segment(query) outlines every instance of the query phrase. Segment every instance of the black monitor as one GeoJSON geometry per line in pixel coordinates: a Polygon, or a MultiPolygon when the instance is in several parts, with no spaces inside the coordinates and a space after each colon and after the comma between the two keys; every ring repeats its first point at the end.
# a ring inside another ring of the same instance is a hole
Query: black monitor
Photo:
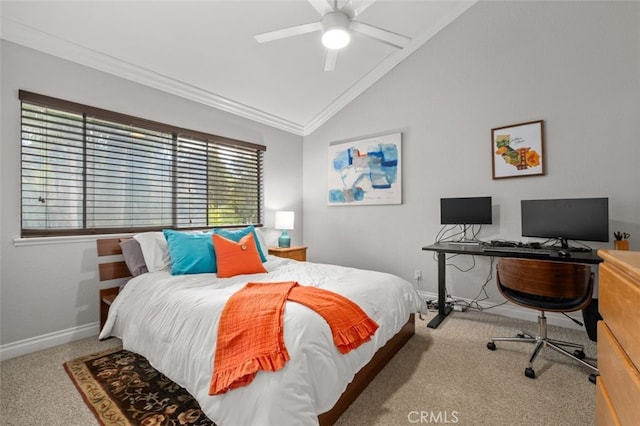
{"type": "Polygon", "coordinates": [[[559,240],[563,248],[568,248],[567,240],[575,240],[609,242],[608,198],[576,198],[571,199],[521,200],[521,216],[522,236],[546,238],[551,238],[559,240]]]}
{"type": "Polygon", "coordinates": [[[440,199],[441,224],[446,225],[463,225],[486,224],[492,224],[492,208],[491,204],[492,200],[490,196],[484,197],[443,198],[440,199]]]}

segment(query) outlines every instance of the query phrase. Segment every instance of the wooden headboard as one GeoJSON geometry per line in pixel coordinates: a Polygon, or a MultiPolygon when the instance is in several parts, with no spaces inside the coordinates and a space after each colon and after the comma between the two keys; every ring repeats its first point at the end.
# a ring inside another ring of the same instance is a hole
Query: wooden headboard
{"type": "Polygon", "coordinates": [[[110,256],[123,255],[119,243],[126,238],[105,238],[96,240],[97,248],[99,275],[100,282],[123,278],[129,277],[131,275],[124,261],[124,260],[109,260],[101,262],[101,257],[110,256]]]}
{"type": "MultiPolygon", "coordinates": [[[[99,281],[103,282],[130,277],[132,275],[122,257],[122,251],[119,242],[127,238],[105,238],[96,240],[98,261],[99,281]]],[[[100,330],[102,329],[107,319],[109,307],[119,292],[120,286],[99,289],[100,309],[100,330]]]]}

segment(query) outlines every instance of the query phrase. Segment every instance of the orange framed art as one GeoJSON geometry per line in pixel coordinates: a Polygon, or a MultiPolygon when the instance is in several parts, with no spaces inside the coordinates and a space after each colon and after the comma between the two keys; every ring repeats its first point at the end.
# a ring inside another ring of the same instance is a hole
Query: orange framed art
{"type": "Polygon", "coordinates": [[[545,175],[544,164],[544,143],[543,120],[538,120],[501,127],[492,129],[492,167],[493,179],[538,175],[545,175]]]}

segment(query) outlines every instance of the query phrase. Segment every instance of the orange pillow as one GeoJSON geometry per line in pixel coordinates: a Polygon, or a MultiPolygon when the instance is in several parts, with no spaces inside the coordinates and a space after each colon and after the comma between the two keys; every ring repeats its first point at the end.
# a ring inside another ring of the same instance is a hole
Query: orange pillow
{"type": "Polygon", "coordinates": [[[267,272],[263,265],[252,233],[249,233],[237,242],[232,241],[217,234],[213,234],[213,243],[216,256],[217,268],[217,276],[223,278],[232,277],[236,275],[245,274],[263,273],[267,272]]]}

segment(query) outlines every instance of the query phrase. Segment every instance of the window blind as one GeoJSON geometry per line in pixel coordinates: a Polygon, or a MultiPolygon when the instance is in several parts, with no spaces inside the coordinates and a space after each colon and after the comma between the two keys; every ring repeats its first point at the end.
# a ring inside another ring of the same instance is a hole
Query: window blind
{"type": "Polygon", "coordinates": [[[263,160],[264,146],[184,129],[27,92],[20,91],[22,107],[22,237],[106,233],[136,232],[166,228],[196,228],[252,224],[260,225],[262,221],[263,192],[263,160]]]}

